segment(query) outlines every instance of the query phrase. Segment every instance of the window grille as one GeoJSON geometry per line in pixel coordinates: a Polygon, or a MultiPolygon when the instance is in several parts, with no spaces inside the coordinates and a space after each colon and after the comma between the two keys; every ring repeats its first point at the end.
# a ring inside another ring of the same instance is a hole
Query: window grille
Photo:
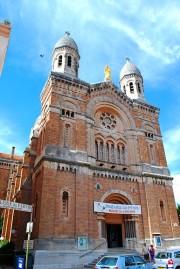
{"type": "Polygon", "coordinates": [[[136,238],[136,232],[135,225],[135,221],[126,221],[125,224],[125,238],[136,238]]]}
{"type": "Polygon", "coordinates": [[[114,144],[111,144],[111,161],[114,162],[115,162],[115,158],[114,149],[114,144]]]}
{"type": "Polygon", "coordinates": [[[100,142],[100,160],[103,160],[104,159],[103,155],[104,157],[103,148],[103,142],[100,142]]]}
{"type": "Polygon", "coordinates": [[[121,162],[120,148],[119,144],[117,147],[117,161],[119,165],[121,162]]]}
{"type": "Polygon", "coordinates": [[[125,164],[126,162],[126,156],[125,147],[123,145],[121,150],[122,154],[122,164],[125,164]]]}
{"type": "Polygon", "coordinates": [[[108,161],[110,161],[109,148],[109,144],[107,142],[106,147],[106,161],[110,162],[108,161]]]}

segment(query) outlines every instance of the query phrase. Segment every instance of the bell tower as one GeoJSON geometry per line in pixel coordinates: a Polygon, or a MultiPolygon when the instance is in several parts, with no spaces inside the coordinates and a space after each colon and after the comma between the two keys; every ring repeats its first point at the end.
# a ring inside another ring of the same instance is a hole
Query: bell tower
{"type": "Polygon", "coordinates": [[[126,63],[123,67],[120,72],[120,81],[121,89],[129,98],[134,99],[138,99],[144,102],[145,102],[144,92],[143,83],[143,78],[141,74],[139,69],[131,62],[129,58],[126,57],[126,63]]]}
{"type": "Polygon", "coordinates": [[[75,41],[70,37],[70,33],[66,31],[64,36],[56,43],[53,53],[52,58],[52,70],[53,72],[62,73],[67,76],[74,78],[78,78],[78,72],[80,56],[78,51],[78,47],[75,41]]]}

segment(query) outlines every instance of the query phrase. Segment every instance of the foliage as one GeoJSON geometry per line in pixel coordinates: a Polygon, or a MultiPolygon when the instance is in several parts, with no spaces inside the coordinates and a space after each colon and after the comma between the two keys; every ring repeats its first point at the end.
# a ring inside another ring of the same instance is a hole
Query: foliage
{"type": "Polygon", "coordinates": [[[0,242],[0,248],[4,247],[9,241],[8,240],[4,240],[0,242]]]}
{"type": "Polygon", "coordinates": [[[1,242],[0,245],[0,254],[9,254],[13,253],[15,247],[15,243],[14,242],[10,242],[6,240],[5,240],[1,242]]]}

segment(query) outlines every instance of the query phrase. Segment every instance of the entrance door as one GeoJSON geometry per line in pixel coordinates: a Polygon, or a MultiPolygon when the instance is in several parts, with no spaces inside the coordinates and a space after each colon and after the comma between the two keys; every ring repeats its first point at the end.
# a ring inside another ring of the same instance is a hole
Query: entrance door
{"type": "Polygon", "coordinates": [[[114,248],[121,247],[123,246],[122,241],[122,225],[120,224],[107,224],[107,234],[108,248],[114,248]]]}

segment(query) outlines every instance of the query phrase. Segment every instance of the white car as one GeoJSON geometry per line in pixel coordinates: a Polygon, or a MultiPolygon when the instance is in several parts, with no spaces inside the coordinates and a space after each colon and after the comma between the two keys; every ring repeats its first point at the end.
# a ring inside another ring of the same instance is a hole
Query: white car
{"type": "Polygon", "coordinates": [[[153,268],[156,269],[180,269],[180,249],[168,249],[165,251],[159,251],[156,255],[154,261],[153,268]]]}
{"type": "Polygon", "coordinates": [[[126,254],[128,255],[123,254],[122,255],[118,255],[106,256],[102,257],[99,262],[95,265],[94,269],[152,269],[152,265],[151,263],[147,263],[142,257],[136,254],[126,254]]]}

